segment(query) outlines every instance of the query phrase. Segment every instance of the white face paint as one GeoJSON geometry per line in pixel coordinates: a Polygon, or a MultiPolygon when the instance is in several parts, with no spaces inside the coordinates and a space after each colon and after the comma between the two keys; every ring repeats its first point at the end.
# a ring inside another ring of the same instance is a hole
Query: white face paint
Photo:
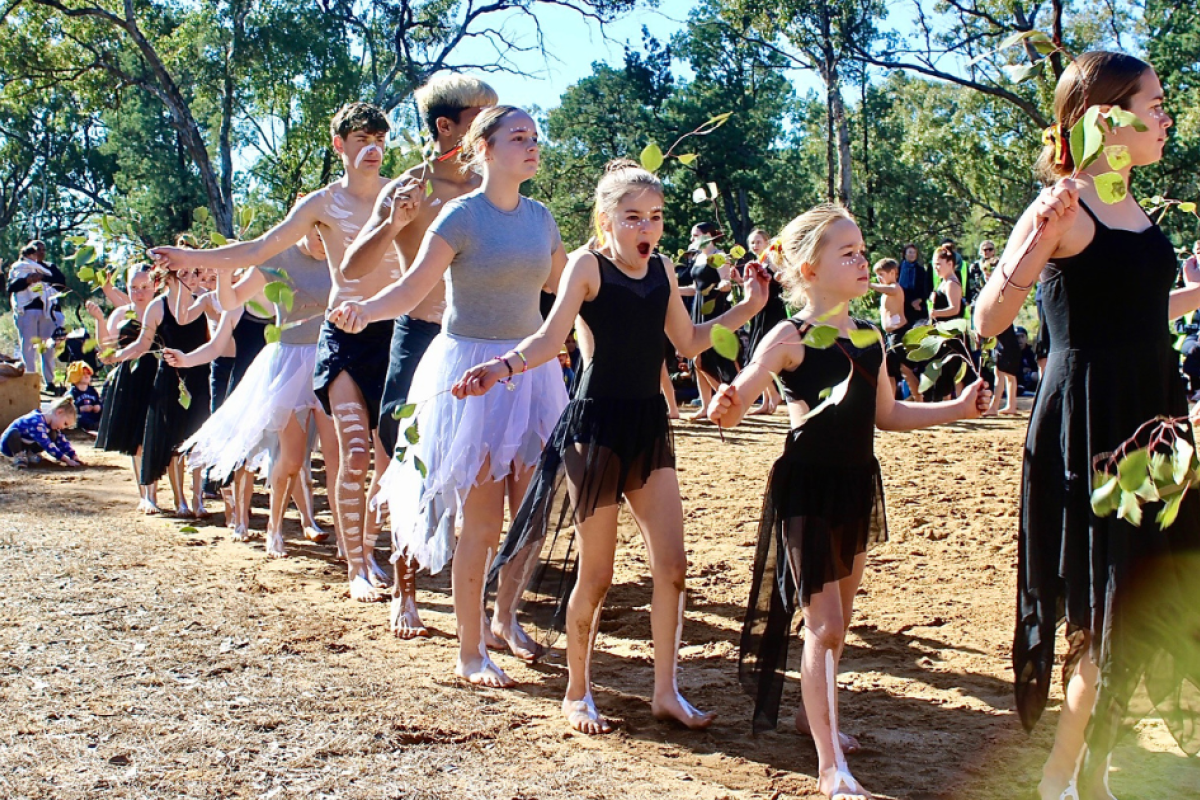
{"type": "Polygon", "coordinates": [[[355,159],[354,165],[356,169],[360,167],[363,160],[369,153],[374,152],[378,154],[381,160],[383,157],[383,150],[379,145],[372,144],[363,148],[358,154],[355,159]]]}

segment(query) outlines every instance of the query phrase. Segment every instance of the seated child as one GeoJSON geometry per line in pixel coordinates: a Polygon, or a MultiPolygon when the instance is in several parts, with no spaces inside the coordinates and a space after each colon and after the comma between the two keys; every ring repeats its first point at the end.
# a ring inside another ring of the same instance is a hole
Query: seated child
{"type": "Polygon", "coordinates": [[[68,396],[54,401],[46,411],[35,410],[13,421],[0,437],[0,453],[13,459],[14,468],[23,468],[40,461],[42,452],[68,466],[82,466],[83,462],[78,457],[62,431],[75,424],[77,413],[73,400],[68,396]]]}
{"type": "Polygon", "coordinates": [[[102,403],[99,393],[92,385],[93,369],[84,361],[77,361],[70,364],[67,369],[67,382],[70,386],[69,395],[73,401],[78,413],[78,427],[88,433],[94,435],[98,429],[102,410],[102,403]]]}

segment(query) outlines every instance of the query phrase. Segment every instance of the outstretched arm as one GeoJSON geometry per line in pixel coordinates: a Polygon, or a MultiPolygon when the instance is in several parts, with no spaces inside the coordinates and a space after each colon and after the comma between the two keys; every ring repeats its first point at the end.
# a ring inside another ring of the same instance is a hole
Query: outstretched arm
{"type": "Polygon", "coordinates": [[[229,311],[242,307],[260,293],[267,282],[266,277],[262,271],[255,267],[246,271],[238,281],[234,282],[230,273],[223,271],[218,275],[216,298],[222,310],[229,311]]]}
{"type": "Polygon", "coordinates": [[[219,357],[232,339],[233,329],[241,318],[244,311],[241,307],[222,313],[216,332],[210,340],[200,347],[187,353],[171,348],[164,349],[163,354],[164,360],[173,367],[182,368],[189,368],[209,363],[219,357]]]}
{"type": "MultiPolygon", "coordinates": [[[[711,346],[711,332],[716,324],[735,330],[745,324],[764,307],[768,296],[769,279],[760,267],[747,265],[746,296],[741,302],[717,318],[698,325],[693,323],[682,301],[673,266],[665,257],[664,264],[671,288],[672,296],[667,309],[666,330],[668,336],[680,354],[688,358],[693,358],[711,346]]],[[[697,296],[694,302],[702,302],[701,298],[697,296]]]]}
{"type": "Polygon", "coordinates": [[[932,403],[917,403],[895,400],[891,384],[887,374],[886,362],[881,365],[877,386],[876,413],[875,422],[878,429],[892,431],[909,431],[963,419],[977,419],[991,404],[992,393],[983,380],[979,379],[965,388],[960,396],[955,400],[932,403]]]}
{"type": "Polygon", "coordinates": [[[453,248],[439,235],[431,231],[426,233],[413,268],[396,281],[368,300],[359,302],[352,301],[344,302],[329,312],[328,319],[335,326],[350,333],[357,333],[373,322],[394,319],[410,312],[436,285],[450,265],[455,255],[453,248]]]}
{"type": "Polygon", "coordinates": [[[725,429],[738,425],[747,412],[750,402],[761,395],[777,374],[797,368],[803,360],[805,349],[800,336],[794,325],[785,322],[778,325],[768,333],[750,363],[740,372],[732,385],[724,384],[714,393],[707,410],[709,419],[725,429]]]}
{"type": "Polygon", "coordinates": [[[588,251],[578,251],[573,254],[562,276],[554,305],[539,330],[521,342],[504,358],[471,367],[454,385],[452,390],[455,397],[462,398],[483,394],[507,377],[538,366],[556,357],[567,338],[583,303],[599,290],[599,270],[596,257],[588,251]]]}
{"type": "Polygon", "coordinates": [[[876,283],[870,283],[869,285],[870,289],[884,295],[890,296],[903,295],[903,289],[897,285],[882,284],[876,283]]]}
{"type": "Polygon", "coordinates": [[[118,351],[107,359],[101,358],[102,363],[111,364],[139,358],[151,350],[154,342],[158,325],[162,323],[165,298],[157,298],[147,309],[142,318],[138,339],[126,347],[118,351]]]}
{"type": "Polygon", "coordinates": [[[197,250],[175,247],[164,247],[152,248],[149,253],[157,263],[173,270],[189,268],[239,269],[261,264],[303,239],[310,229],[320,222],[319,208],[324,201],[324,191],[319,191],[306,197],[296,205],[284,220],[258,238],[247,242],[241,242],[207,250],[197,250]]]}
{"type": "Polygon", "coordinates": [[[410,175],[406,174],[391,181],[382,191],[376,201],[371,219],[361,230],[344,255],[340,268],[343,277],[349,280],[358,279],[374,270],[386,257],[388,248],[393,246],[397,236],[416,216],[421,204],[423,195],[423,183],[410,175]]]}

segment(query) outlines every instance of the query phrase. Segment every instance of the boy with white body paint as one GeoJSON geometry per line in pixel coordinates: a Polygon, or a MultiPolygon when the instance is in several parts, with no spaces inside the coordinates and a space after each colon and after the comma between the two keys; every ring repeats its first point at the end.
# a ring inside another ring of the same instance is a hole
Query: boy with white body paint
{"type": "MultiPolygon", "coordinates": [[[[389,183],[376,202],[373,216],[347,251],[341,268],[343,276],[356,278],[378,270],[387,253],[398,252],[402,271],[407,273],[414,263],[424,235],[447,202],[479,188],[483,178],[475,172],[463,172],[456,158],[462,138],[482,108],[497,104],[496,91],[478,79],[449,72],[436,76],[415,92],[419,115],[438,144],[433,163],[417,165],[389,183]],[[395,201],[398,196],[411,196],[414,180],[432,188],[417,192],[419,207],[414,217],[402,212],[395,201]]],[[[391,414],[409,401],[409,389],[419,361],[441,328],[445,304],[445,281],[440,281],[410,312],[395,319],[380,414],[379,438],[388,457],[396,450],[400,424],[391,414]]],[[[416,562],[393,550],[394,567],[390,627],[397,638],[408,639],[430,635],[419,617],[415,596],[416,562]]]]}
{"type": "MultiPolygon", "coordinates": [[[[196,265],[232,270],[261,264],[296,244],[315,225],[323,241],[332,279],[330,307],[372,296],[401,276],[398,256],[392,251],[383,256],[382,267],[355,278],[344,277],[339,268],[349,246],[370,217],[374,203],[388,182],[379,175],[385,140],[390,127],[382,111],[368,104],[354,102],[341,108],[331,122],[332,145],[341,156],[345,172],[341,179],[303,198],[281,223],[255,240],[205,251],[190,251],[177,248],[155,248],[149,252],[172,270],[196,265]]],[[[386,585],[386,575],[374,562],[373,551],[379,525],[367,515],[366,477],[378,414],[391,329],[390,321],[351,335],[325,324],[322,329],[313,387],[325,410],[334,417],[341,463],[334,487],[339,523],[336,527],[343,539],[352,599],[370,603],[381,598],[379,587],[386,585]]],[[[419,202],[419,188],[414,182],[409,192],[397,195],[396,215],[415,215],[419,202]]],[[[388,456],[375,446],[375,475],[379,475],[388,456]]]]}

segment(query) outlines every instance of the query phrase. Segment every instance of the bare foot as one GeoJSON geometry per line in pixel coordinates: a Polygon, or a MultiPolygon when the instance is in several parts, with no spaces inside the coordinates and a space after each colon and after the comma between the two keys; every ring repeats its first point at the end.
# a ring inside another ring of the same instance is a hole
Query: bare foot
{"type": "Polygon", "coordinates": [[[383,597],[380,593],[367,579],[360,575],[350,579],[349,588],[351,599],[360,602],[379,602],[383,597]]]}
{"type": "Polygon", "coordinates": [[[233,529],[231,537],[232,540],[238,542],[246,542],[250,541],[251,535],[248,527],[242,524],[237,524],[233,529]]]}
{"type": "Polygon", "coordinates": [[[1020,410],[1015,408],[1011,409],[1005,408],[1001,409],[999,413],[1003,415],[1020,415],[1020,410]]]}
{"type": "Polygon", "coordinates": [[[833,800],[873,800],[873,795],[863,788],[851,774],[847,771],[835,767],[821,773],[818,780],[818,788],[820,792],[833,800]]]}
{"type": "Polygon", "coordinates": [[[283,537],[281,532],[275,532],[268,530],[266,534],[266,552],[269,558],[284,558],[288,557],[283,537]]]}
{"type": "Polygon", "coordinates": [[[989,409],[981,413],[980,417],[998,417],[998,412],[989,409]]]}
{"type": "Polygon", "coordinates": [[[390,619],[389,626],[392,633],[399,639],[406,640],[417,638],[429,638],[431,634],[421,621],[415,599],[410,596],[392,598],[390,609],[390,619]]]}
{"type": "Polygon", "coordinates": [[[160,514],[160,510],[155,503],[147,499],[143,498],[138,505],[138,511],[148,516],[160,514]]]}
{"type": "Polygon", "coordinates": [[[778,406],[773,402],[768,401],[768,402],[754,408],[747,413],[747,415],[760,416],[758,415],[767,416],[772,415],[778,406]]]}
{"type": "Polygon", "coordinates": [[[175,510],[174,516],[178,518],[188,519],[195,518],[192,512],[189,508],[186,503],[180,503],[175,510]]]}
{"type": "Polygon", "coordinates": [[[487,657],[477,657],[465,663],[460,656],[455,669],[455,675],[473,684],[490,688],[510,688],[516,685],[515,681],[508,676],[487,657]]]}
{"type": "Polygon", "coordinates": [[[678,410],[668,412],[668,418],[673,420],[677,420],[681,418],[678,410]]]}
{"type": "MultiPolygon", "coordinates": [[[[839,732],[839,744],[843,754],[848,755],[856,753],[862,748],[857,739],[845,733],[839,732]]],[[[811,737],[811,729],[803,705],[801,705],[796,712],[795,723],[795,728],[798,734],[811,737]]]]}
{"type": "Polygon", "coordinates": [[[391,587],[392,582],[390,577],[378,564],[375,560],[373,554],[367,558],[367,580],[374,586],[379,589],[387,589],[391,587]]]}
{"type": "Polygon", "coordinates": [[[563,713],[571,727],[577,731],[589,735],[606,734],[612,732],[613,728],[612,724],[600,715],[595,706],[592,696],[589,692],[582,700],[572,700],[564,698],[562,705],[563,713]]]}
{"type": "Polygon", "coordinates": [[[323,543],[327,541],[331,534],[323,530],[315,523],[305,527],[303,532],[306,540],[316,543],[323,543]]]}
{"type": "Polygon", "coordinates": [[[489,648],[496,649],[507,649],[516,657],[528,663],[534,663],[545,654],[546,648],[531,638],[520,626],[515,623],[506,629],[493,621],[490,632],[492,636],[487,639],[489,648]],[[499,647],[493,647],[493,643],[498,641],[499,647]]]}
{"type": "Polygon", "coordinates": [[[194,509],[192,513],[192,516],[197,519],[206,519],[213,514],[207,509],[203,503],[203,499],[194,503],[194,509]]]}
{"type": "Polygon", "coordinates": [[[709,421],[705,412],[705,408],[701,407],[698,411],[683,417],[684,420],[690,422],[706,422],[709,421]]]}
{"type": "Polygon", "coordinates": [[[701,712],[695,708],[676,692],[662,698],[655,696],[651,705],[652,715],[658,720],[674,720],[690,729],[697,730],[709,727],[716,718],[716,714],[711,712],[701,712]]]}

